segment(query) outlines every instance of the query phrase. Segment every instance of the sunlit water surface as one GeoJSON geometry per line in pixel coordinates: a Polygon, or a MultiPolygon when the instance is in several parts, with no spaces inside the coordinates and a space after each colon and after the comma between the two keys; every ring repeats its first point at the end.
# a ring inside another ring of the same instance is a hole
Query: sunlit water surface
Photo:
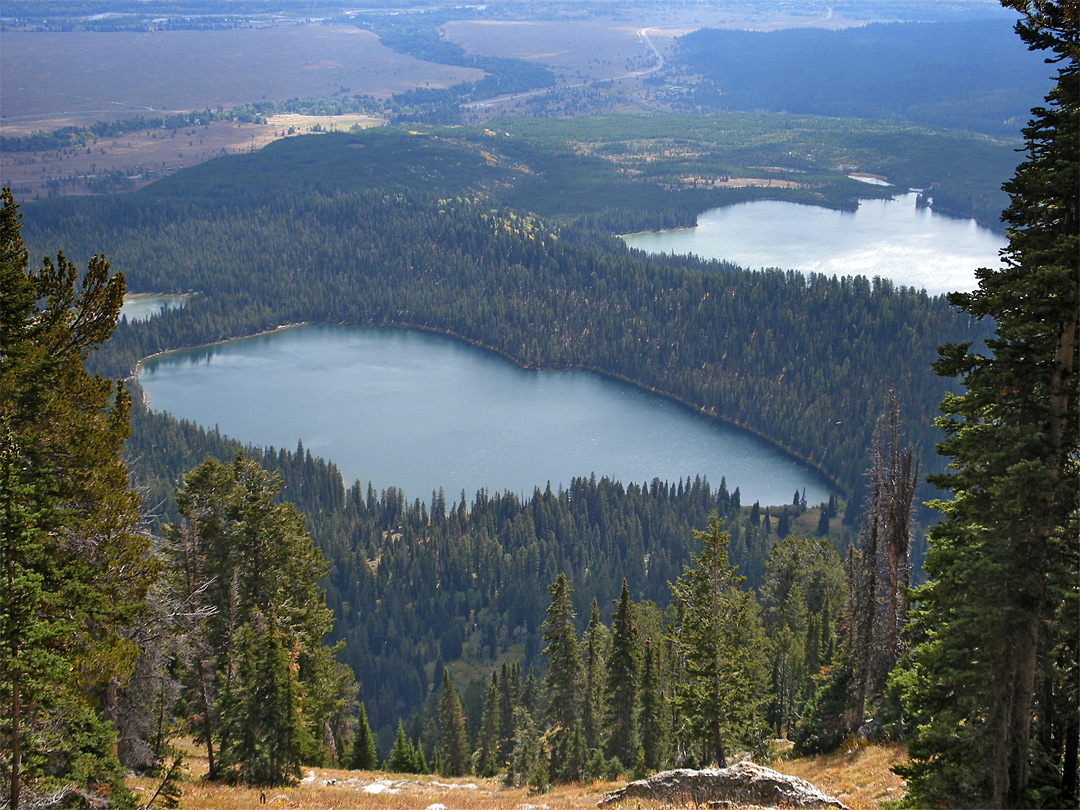
{"type": "Polygon", "coordinates": [[[951,218],[916,205],[917,193],[902,193],[891,199],[863,200],[855,213],[787,202],[762,200],[708,210],[699,216],[696,227],[667,231],[629,234],[623,237],[627,244],[650,253],[694,254],[702,258],[726,260],[751,269],[773,267],[840,276],[878,276],[934,294],[975,289],[975,269],[999,266],[999,250],[1006,245],[1003,235],[982,227],[974,221],[951,218]]]}

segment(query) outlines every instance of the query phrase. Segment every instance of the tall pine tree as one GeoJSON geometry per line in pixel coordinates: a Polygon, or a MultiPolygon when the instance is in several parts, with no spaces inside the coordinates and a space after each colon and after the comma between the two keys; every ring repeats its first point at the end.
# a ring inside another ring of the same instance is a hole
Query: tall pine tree
{"type": "Polygon", "coordinates": [[[374,738],[369,724],[365,705],[361,703],[359,709],[355,734],[352,745],[349,763],[350,768],[360,770],[374,770],[378,768],[379,763],[377,750],[374,738]]]}
{"type": "Polygon", "coordinates": [[[461,776],[468,772],[471,758],[460,699],[447,669],[443,667],[442,684],[439,702],[439,713],[441,737],[441,743],[438,762],[440,773],[447,776],[461,776]]]}
{"type": "Polygon", "coordinates": [[[1076,648],[1080,487],[1078,461],[1077,317],[1080,306],[1080,225],[1077,188],[1080,181],[1080,20],[1075,2],[1006,0],[1004,4],[1022,12],[1017,31],[1031,49],[1045,50],[1059,66],[1056,85],[1025,130],[1026,158],[1005,187],[1012,201],[1003,215],[1009,240],[1001,269],[978,271],[979,289],[949,299],[975,317],[995,319],[996,333],[984,355],[965,345],[944,345],[936,371],[963,379],[965,393],[945,398],[939,423],[946,435],[938,450],[951,459],[949,472],[933,481],[953,496],[936,504],[944,520],[932,529],[925,566],[931,582],[916,591],[916,641],[911,670],[893,676],[905,687],[907,704],[917,725],[905,773],[911,806],[1076,806],[1078,710],[1076,648]]]}
{"type": "Polygon", "coordinates": [[[742,590],[743,579],[728,560],[728,536],[715,513],[711,514],[707,531],[694,532],[703,549],[692,557],[692,563],[671,587],[678,618],[674,630],[677,664],[675,699],[681,726],[677,732],[687,753],[703,764],[715,763],[724,768],[730,746],[736,742],[756,744],[763,723],[761,714],[765,676],[763,654],[764,641],[756,602],[751,593],[742,590]]]}
{"type": "Polygon", "coordinates": [[[550,775],[556,781],[573,781],[579,778],[586,759],[585,745],[580,722],[581,714],[581,698],[584,679],[579,643],[574,625],[574,613],[571,599],[572,591],[564,574],[560,574],[549,588],[551,599],[543,629],[543,638],[547,645],[542,652],[547,658],[547,672],[544,680],[545,692],[548,703],[548,721],[552,729],[550,734],[551,760],[550,775]]]}
{"type": "Polygon", "coordinates": [[[611,648],[607,668],[605,725],[608,731],[607,756],[616,758],[626,767],[635,764],[639,742],[637,723],[639,701],[638,688],[638,661],[640,654],[637,629],[627,583],[624,578],[611,629],[611,648]]]}
{"type": "Polygon", "coordinates": [[[113,731],[106,716],[115,712],[117,690],[131,674],[138,651],[128,632],[145,611],[144,597],[156,571],[148,537],[137,531],[139,501],[120,456],[129,431],[130,399],[123,386],[87,373],[83,362],[114,330],[124,293],[123,276],[110,276],[108,262],[95,255],[83,274],[61,255],[32,270],[20,234],[20,214],[9,189],[4,189],[0,214],[0,626],[0,748],[4,751],[0,793],[13,808],[32,804],[59,789],[124,794],[113,731]]]}
{"type": "Polygon", "coordinates": [[[597,601],[593,599],[590,620],[584,633],[583,646],[585,673],[585,692],[583,706],[582,723],[586,746],[591,752],[601,747],[602,733],[604,681],[604,650],[606,633],[600,617],[597,601]]]}

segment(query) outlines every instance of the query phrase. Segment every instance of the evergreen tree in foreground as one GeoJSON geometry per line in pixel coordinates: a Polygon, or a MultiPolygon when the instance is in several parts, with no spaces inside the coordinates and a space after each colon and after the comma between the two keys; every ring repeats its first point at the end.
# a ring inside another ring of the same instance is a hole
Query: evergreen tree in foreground
{"type": "Polygon", "coordinates": [[[332,650],[321,643],[333,621],[318,583],[326,565],[303,525],[303,518],[291,504],[276,502],[281,480],[240,452],[230,466],[208,459],[186,475],[176,498],[183,522],[163,528],[170,549],[169,574],[176,600],[192,614],[205,617],[190,628],[191,654],[181,669],[199,738],[207,748],[211,779],[222,775],[222,766],[233,765],[242,778],[274,783],[285,780],[302,763],[324,763],[328,754],[319,737],[326,725],[338,725],[335,713],[346,711],[355,693],[353,677],[339,669],[332,650]],[[246,764],[256,745],[247,741],[245,727],[260,723],[279,723],[260,716],[267,704],[250,697],[269,684],[275,684],[277,697],[289,692],[298,721],[286,746],[288,766],[275,764],[267,770],[246,764]],[[279,667],[270,660],[279,645],[288,659],[289,684],[278,684],[279,667]],[[268,683],[251,683],[251,677],[268,683]]]}
{"type": "Polygon", "coordinates": [[[487,691],[480,723],[480,727],[474,759],[473,772],[482,777],[493,777],[500,769],[498,750],[500,738],[499,695],[497,670],[492,675],[492,681],[487,691]]]}
{"type": "Polygon", "coordinates": [[[675,699],[681,726],[677,733],[687,753],[703,765],[714,763],[723,768],[731,745],[737,742],[754,745],[761,734],[765,676],[763,656],[764,642],[757,605],[752,594],[739,588],[744,580],[728,562],[728,537],[715,513],[710,516],[708,530],[694,532],[703,547],[671,588],[679,620],[674,630],[677,665],[675,699]]]}
{"type": "Polygon", "coordinates": [[[998,326],[985,356],[964,345],[944,345],[936,371],[963,379],[966,391],[943,401],[941,453],[951,458],[950,471],[933,482],[952,494],[952,499],[935,503],[944,520],[932,530],[925,566],[931,581],[915,592],[915,641],[911,669],[894,674],[916,724],[908,765],[898,769],[909,781],[909,806],[1076,807],[1078,758],[1078,524],[1080,514],[1077,317],[1080,304],[1080,221],[1077,192],[1080,175],[1080,22],[1076,2],[1004,2],[1023,14],[1016,30],[1032,49],[1047,50],[1060,65],[1056,85],[1025,131],[1027,157],[1005,188],[1012,200],[1004,215],[1009,241],[1000,270],[980,270],[977,291],[950,295],[950,301],[977,318],[993,318],[998,326]]]}
{"type": "Polygon", "coordinates": [[[145,595],[157,569],[146,536],[136,531],[140,505],[120,456],[128,435],[130,399],[122,385],[86,373],[83,362],[113,331],[123,299],[124,277],[109,275],[109,263],[95,255],[83,275],[61,255],[33,270],[20,236],[20,216],[9,189],[4,189],[0,214],[0,596],[0,802],[15,809],[44,803],[45,794],[67,793],[53,798],[70,802],[76,792],[95,802],[103,792],[122,803],[126,794],[114,749],[115,733],[98,709],[115,712],[117,689],[131,674],[138,651],[128,632],[145,612],[145,595]]]}
{"type": "Polygon", "coordinates": [[[668,710],[666,696],[664,691],[660,663],[661,648],[647,639],[643,650],[642,671],[640,726],[644,766],[651,771],[659,770],[666,761],[668,746],[668,710]]]}
{"type": "Polygon", "coordinates": [[[228,769],[231,765],[242,780],[253,785],[278,785],[287,783],[298,777],[305,733],[300,720],[299,693],[290,639],[279,629],[272,608],[268,615],[256,614],[251,623],[241,628],[233,662],[236,673],[221,701],[223,722],[222,747],[222,763],[228,769]]]}
{"type": "Polygon", "coordinates": [[[357,724],[349,761],[349,767],[358,770],[377,770],[379,763],[376,744],[368,722],[366,708],[362,702],[359,709],[357,724]]]}
{"type": "Polygon", "coordinates": [[[439,713],[441,733],[441,744],[438,767],[440,773],[447,776],[462,776],[469,771],[470,755],[463,714],[459,697],[447,670],[444,666],[442,674],[442,687],[439,702],[439,713]]]}
{"type": "Polygon", "coordinates": [[[550,735],[551,757],[550,775],[556,781],[574,781],[580,777],[586,757],[584,738],[580,722],[580,703],[584,679],[579,643],[573,621],[572,591],[562,573],[549,588],[551,599],[544,625],[543,638],[547,645],[543,651],[548,660],[547,671],[544,682],[548,705],[548,720],[552,728],[550,735]]]}
{"type": "Polygon", "coordinates": [[[403,722],[399,719],[395,740],[388,758],[385,764],[385,770],[395,773],[415,773],[417,766],[415,749],[405,734],[403,722]]]}
{"type": "Polygon", "coordinates": [[[602,737],[604,670],[604,652],[606,629],[601,621],[597,601],[593,599],[590,620],[584,633],[583,646],[585,673],[585,689],[582,718],[583,732],[587,749],[594,751],[601,747],[602,737]]]}
{"type": "Polygon", "coordinates": [[[605,725],[608,731],[607,754],[628,767],[635,764],[639,742],[637,719],[639,702],[638,687],[638,660],[640,656],[637,628],[625,578],[613,620],[611,634],[611,650],[608,660],[607,672],[605,725]]]}

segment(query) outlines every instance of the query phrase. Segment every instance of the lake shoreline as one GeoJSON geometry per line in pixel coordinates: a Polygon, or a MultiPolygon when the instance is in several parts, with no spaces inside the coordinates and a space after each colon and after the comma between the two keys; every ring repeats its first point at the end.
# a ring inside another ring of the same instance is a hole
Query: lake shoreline
{"type": "MultiPolygon", "coordinates": [[[[523,362],[493,346],[450,331],[427,325],[393,322],[359,324],[338,322],[303,321],[279,325],[272,328],[192,346],[170,348],[146,356],[136,362],[133,373],[124,379],[139,384],[138,376],[145,361],[182,352],[208,348],[279,333],[285,330],[308,326],[341,326],[365,330],[370,329],[402,330],[439,336],[507,361],[516,368],[525,371],[561,371],[582,372],[620,383],[675,404],[688,413],[703,417],[708,421],[731,429],[764,443],[783,457],[806,467],[844,498],[848,496],[847,488],[815,464],[803,458],[765,434],[718,414],[711,409],[695,405],[682,398],[628,377],[592,367],[540,365],[523,362]]],[[[141,399],[144,407],[150,407],[146,393],[140,384],[141,399]]]]}

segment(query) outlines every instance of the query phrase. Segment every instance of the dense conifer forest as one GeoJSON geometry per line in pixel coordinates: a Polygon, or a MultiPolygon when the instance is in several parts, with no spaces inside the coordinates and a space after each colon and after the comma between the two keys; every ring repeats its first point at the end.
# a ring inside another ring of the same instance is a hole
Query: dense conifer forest
{"type": "MultiPolygon", "coordinates": [[[[762,757],[781,736],[805,754],[878,737],[909,742],[904,806],[1075,807],[1080,783],[1078,616],[1078,381],[1080,81],[1075,3],[1004,1],[1021,13],[1021,40],[1056,60],[1057,84],[1026,130],[1023,161],[1005,185],[1008,246],[1001,270],[979,270],[979,289],[937,298],[883,281],[742,269],[726,263],[641,255],[610,235],[622,227],[680,223],[705,204],[763,193],[672,188],[677,160],[636,181],[613,167],[633,150],[593,138],[613,121],[576,123],[556,144],[549,124],[496,122],[494,130],[405,130],[299,139],[185,171],[132,196],[20,206],[6,189],[0,214],[0,742],[0,801],[10,806],[136,806],[123,769],[157,774],[156,806],[176,806],[182,762],[172,738],[184,732],[205,752],[211,780],[274,786],[295,781],[303,764],[494,776],[543,792],[550,784],[725,763],[738,751],[762,757]],[[303,449],[260,448],[144,408],[129,377],[141,357],[304,321],[428,329],[498,352],[523,366],[585,369],[629,381],[754,432],[821,469],[849,494],[846,502],[747,504],[725,479],[631,482],[583,477],[521,497],[507,492],[413,493],[342,479],[336,467],[303,449]],[[133,324],[119,318],[124,291],[194,292],[185,306],[133,324]],[[930,529],[923,582],[918,504],[927,469],[942,520],[930,529]]],[[[830,138],[781,167],[809,179],[785,195],[850,207],[858,191],[818,161],[841,147],[830,138]]],[[[846,143],[866,161],[887,143],[925,144],[920,132],[871,127],[846,143]]],[[[698,169],[720,172],[740,148],[696,158],[698,169]]],[[[759,132],[749,154],[791,153],[791,140],[763,144],[759,132]]],[[[999,143],[961,138],[933,154],[976,143],[997,155],[999,143]]],[[[411,34],[401,47],[438,47],[411,34]]]]}

